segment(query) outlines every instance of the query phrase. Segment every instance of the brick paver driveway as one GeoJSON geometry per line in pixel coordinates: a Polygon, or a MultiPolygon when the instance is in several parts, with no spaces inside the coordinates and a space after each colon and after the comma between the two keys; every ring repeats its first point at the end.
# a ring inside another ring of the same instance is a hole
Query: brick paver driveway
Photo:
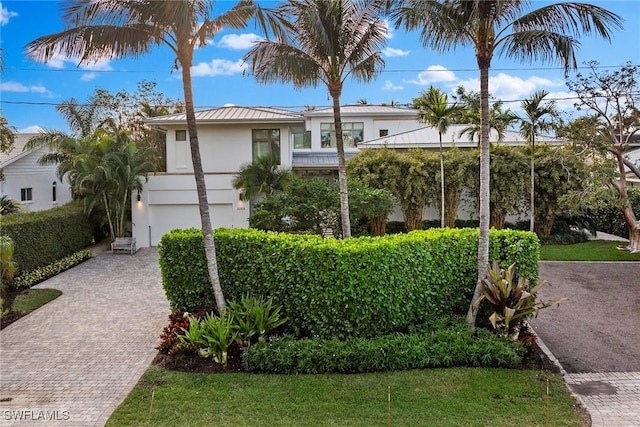
{"type": "Polygon", "coordinates": [[[77,426],[104,425],[111,413],[130,391],[153,359],[159,335],[166,322],[169,307],[162,289],[156,249],[143,249],[134,255],[113,255],[107,252],[42,283],[37,287],[59,289],[64,293],[57,299],[4,329],[0,333],[0,425],[77,426]]]}

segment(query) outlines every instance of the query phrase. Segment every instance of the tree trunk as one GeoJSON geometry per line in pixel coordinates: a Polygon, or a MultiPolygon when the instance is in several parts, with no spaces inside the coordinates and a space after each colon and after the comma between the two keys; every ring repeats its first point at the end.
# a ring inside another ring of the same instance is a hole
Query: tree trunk
{"type": "Polygon", "coordinates": [[[341,83],[336,83],[329,86],[329,91],[333,101],[334,124],[336,135],[336,139],[338,163],[338,176],[339,182],[340,204],[341,222],[343,238],[351,238],[351,229],[349,211],[348,191],[347,184],[346,167],[342,129],[340,101],[340,96],[342,89],[341,83]]]}
{"type": "Polygon", "coordinates": [[[506,214],[503,212],[495,209],[491,209],[490,216],[490,227],[496,228],[496,229],[500,230],[504,228],[504,226],[506,218],[506,214]]]}
{"type": "Polygon", "coordinates": [[[553,225],[555,221],[555,215],[551,215],[540,219],[536,222],[534,231],[536,232],[539,238],[543,239],[549,237],[551,233],[553,225]]]}
{"type": "Polygon", "coordinates": [[[454,228],[455,226],[455,221],[457,218],[457,212],[461,195],[461,189],[455,189],[449,188],[449,191],[445,195],[445,208],[444,225],[445,227],[454,228]]]}
{"type": "Polygon", "coordinates": [[[629,236],[629,244],[626,249],[633,253],[640,253],[640,222],[636,222],[636,226],[630,229],[629,236]]]}
{"type": "Polygon", "coordinates": [[[475,327],[478,308],[474,306],[474,302],[480,297],[482,290],[482,281],[487,274],[489,253],[489,229],[490,211],[489,207],[490,195],[490,168],[489,119],[489,100],[488,83],[490,60],[489,56],[485,57],[481,56],[481,53],[477,53],[477,57],[480,74],[481,127],[480,148],[480,179],[479,200],[480,204],[479,215],[478,272],[477,281],[467,315],[467,322],[471,327],[475,327]]]}
{"type": "Polygon", "coordinates": [[[407,209],[405,212],[405,217],[406,229],[408,233],[414,230],[421,230],[422,228],[423,206],[419,206],[421,207],[407,209]]]}
{"type": "Polygon", "coordinates": [[[623,206],[622,213],[629,230],[629,245],[624,249],[634,253],[640,252],[640,224],[629,202],[628,197],[625,165],[623,155],[620,151],[616,151],[615,153],[619,168],[619,181],[615,182],[614,184],[619,194],[623,206]]]}
{"type": "Polygon", "coordinates": [[[201,158],[199,146],[194,108],[190,69],[191,67],[191,59],[187,60],[181,60],[184,95],[185,97],[185,108],[192,161],[197,192],[200,216],[201,218],[205,255],[207,262],[207,266],[215,298],[218,311],[221,314],[225,311],[226,305],[218,274],[217,262],[208,202],[207,192],[201,158]]]}
{"type": "Polygon", "coordinates": [[[530,171],[530,231],[533,232],[535,228],[535,133],[535,121],[533,121],[532,128],[531,146],[530,171]]]}
{"type": "Polygon", "coordinates": [[[386,232],[387,219],[385,218],[371,218],[370,222],[371,230],[372,234],[375,236],[381,236],[385,234],[386,232]]]}
{"type": "Polygon", "coordinates": [[[443,228],[446,226],[445,221],[445,187],[444,164],[443,152],[442,139],[442,134],[443,133],[439,132],[439,152],[440,162],[441,184],[441,227],[443,228]]]}

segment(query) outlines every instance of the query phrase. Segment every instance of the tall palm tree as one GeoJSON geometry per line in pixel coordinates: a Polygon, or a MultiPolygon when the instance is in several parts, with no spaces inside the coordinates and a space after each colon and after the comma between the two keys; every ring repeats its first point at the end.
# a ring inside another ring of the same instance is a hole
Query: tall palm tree
{"type": "Polygon", "coordinates": [[[60,53],[68,57],[79,57],[82,63],[126,57],[137,57],[150,51],[154,46],[167,45],[175,55],[174,68],[181,68],[189,140],[204,238],[204,247],[209,274],[214,292],[218,311],[223,312],[226,306],[219,279],[204,175],[200,153],[194,108],[191,75],[194,51],[205,44],[225,27],[244,28],[248,20],[259,9],[252,0],[241,0],[232,8],[214,18],[210,17],[214,4],[213,0],[179,0],[167,1],[145,0],[68,0],[63,4],[64,18],[69,28],[59,33],[41,37],[28,44],[27,50],[32,57],[46,62],[60,53]]]}
{"type": "Polygon", "coordinates": [[[451,104],[448,101],[448,96],[440,90],[431,86],[428,91],[424,91],[419,98],[414,99],[413,106],[419,109],[418,116],[420,120],[437,129],[439,136],[439,150],[441,185],[441,206],[440,210],[441,216],[441,227],[445,228],[445,186],[444,163],[442,136],[448,129],[454,116],[463,109],[455,103],[451,104]]]}
{"type": "Polygon", "coordinates": [[[269,195],[284,189],[290,181],[292,177],[292,171],[279,168],[279,163],[278,156],[271,154],[257,158],[254,162],[242,166],[240,170],[234,177],[232,181],[233,187],[241,191],[240,197],[244,200],[248,201],[262,194],[269,195]]]}
{"type": "Polygon", "coordinates": [[[575,49],[579,47],[578,37],[582,34],[595,34],[610,40],[612,28],[622,28],[622,17],[596,5],[573,2],[551,4],[528,12],[533,0],[399,0],[392,3],[391,18],[397,27],[402,26],[408,30],[420,30],[420,38],[424,45],[444,53],[459,46],[470,46],[474,48],[480,76],[481,125],[480,152],[480,229],[478,253],[478,279],[467,317],[468,323],[474,327],[477,313],[473,303],[480,296],[482,281],[487,273],[489,250],[489,163],[490,159],[489,128],[489,71],[494,55],[504,55],[525,62],[559,60],[566,71],[576,67],[575,49]]]}
{"type": "Polygon", "coordinates": [[[384,64],[380,51],[386,39],[386,28],[380,17],[383,10],[382,1],[338,0],[289,0],[277,8],[282,20],[283,34],[273,40],[267,40],[257,43],[243,58],[250,63],[255,77],[259,83],[290,82],[297,88],[315,87],[322,83],[326,85],[333,102],[334,123],[337,150],[342,232],[345,238],[351,237],[347,183],[340,103],[344,81],[350,76],[359,81],[369,81],[379,72],[384,64]]]}
{"type": "Polygon", "coordinates": [[[526,117],[520,118],[521,123],[520,132],[530,143],[531,147],[530,166],[530,231],[534,232],[535,218],[535,162],[535,137],[537,133],[551,130],[552,126],[550,122],[543,120],[544,116],[557,116],[556,101],[553,100],[544,102],[544,98],[549,94],[544,89],[533,93],[530,98],[523,100],[520,105],[526,117]]]}

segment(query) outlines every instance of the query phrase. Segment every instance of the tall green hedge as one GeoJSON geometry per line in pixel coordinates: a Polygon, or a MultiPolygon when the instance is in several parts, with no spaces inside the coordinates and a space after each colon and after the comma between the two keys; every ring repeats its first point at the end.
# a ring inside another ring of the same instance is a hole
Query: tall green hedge
{"type": "MultiPolygon", "coordinates": [[[[409,329],[431,318],[466,311],[476,282],[478,229],[435,229],[375,238],[363,237],[343,240],[325,239],[315,235],[296,235],[259,231],[251,229],[219,229],[214,234],[221,283],[227,300],[239,300],[244,293],[269,296],[283,308],[283,315],[289,318],[287,325],[297,336],[316,336],[325,338],[354,336],[371,337],[409,329]]],[[[162,238],[160,245],[160,262],[164,288],[171,305],[177,309],[192,311],[199,307],[214,307],[215,303],[207,273],[201,231],[194,229],[173,231],[162,238]]],[[[504,265],[516,262],[521,275],[537,280],[538,273],[539,243],[535,234],[509,230],[491,231],[490,259],[497,259],[504,265]]]]}
{"type": "Polygon", "coordinates": [[[50,264],[58,260],[71,255],[91,244],[93,237],[92,226],[83,211],[82,206],[76,203],[70,203],[60,207],[43,211],[3,216],[0,220],[0,234],[10,236],[15,242],[14,260],[18,263],[19,272],[28,272],[50,264]]]}

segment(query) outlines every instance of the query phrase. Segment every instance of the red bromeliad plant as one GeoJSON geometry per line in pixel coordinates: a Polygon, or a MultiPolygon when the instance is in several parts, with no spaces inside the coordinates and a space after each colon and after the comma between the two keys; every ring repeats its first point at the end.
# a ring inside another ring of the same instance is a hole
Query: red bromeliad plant
{"type": "Polygon", "coordinates": [[[515,283],[515,263],[505,270],[499,267],[498,263],[494,261],[493,266],[488,269],[488,276],[482,281],[482,294],[474,303],[477,309],[484,298],[488,300],[496,309],[489,319],[497,333],[504,336],[510,336],[517,341],[524,321],[537,314],[540,310],[565,302],[567,298],[545,301],[537,301],[537,295],[539,291],[548,282],[542,281],[530,289],[528,279],[521,277],[515,283]]]}

